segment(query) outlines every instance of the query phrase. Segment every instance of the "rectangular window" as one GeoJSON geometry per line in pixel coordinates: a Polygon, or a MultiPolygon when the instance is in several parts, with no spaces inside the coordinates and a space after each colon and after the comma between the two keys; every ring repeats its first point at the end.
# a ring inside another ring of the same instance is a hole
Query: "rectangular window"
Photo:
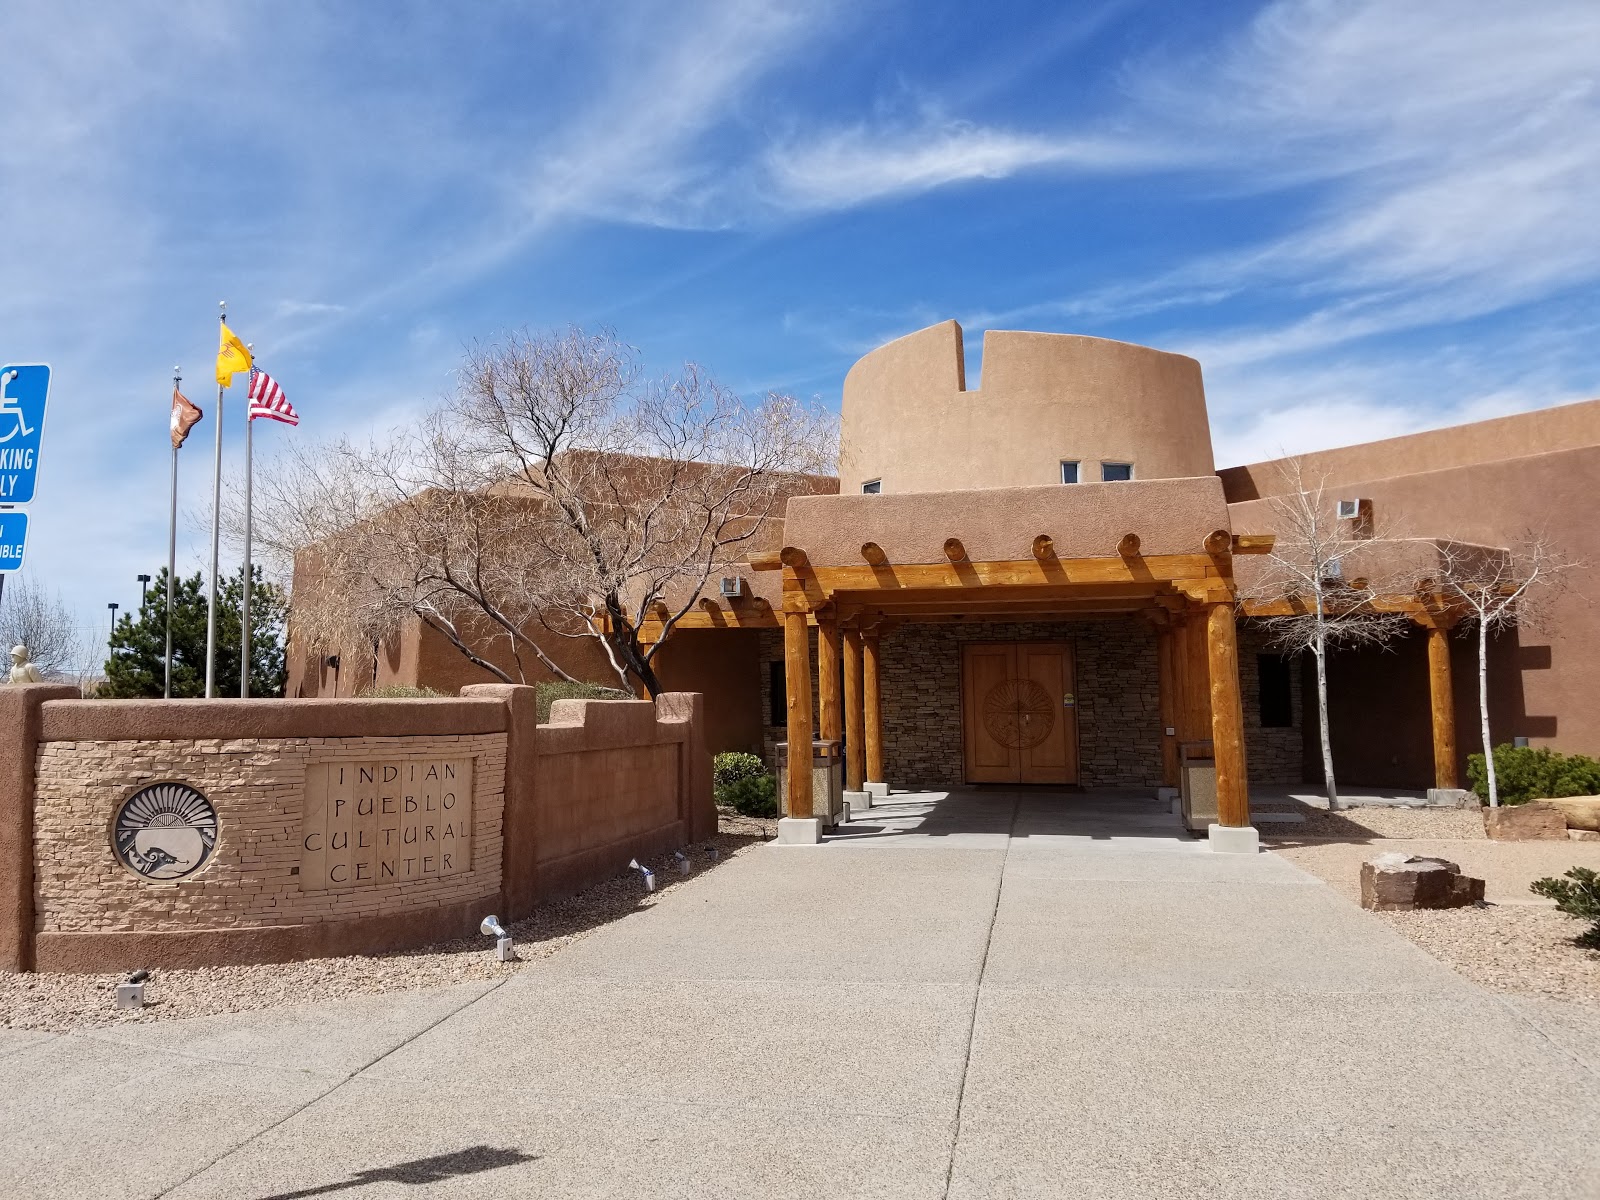
{"type": "Polygon", "coordinates": [[[1079,482],[1079,462],[1074,460],[1062,460],[1060,464],[1061,472],[1061,484],[1074,484],[1079,482]]]}
{"type": "Polygon", "coordinates": [[[1261,728],[1287,728],[1293,726],[1290,659],[1276,654],[1257,655],[1258,681],[1258,705],[1261,728]]]}
{"type": "Polygon", "coordinates": [[[1133,477],[1133,465],[1128,463],[1102,462],[1102,481],[1130,481],[1133,477]]]}
{"type": "Polygon", "coordinates": [[[786,726],[787,722],[786,672],[784,661],[776,660],[769,663],[769,726],[786,726]]]}
{"type": "Polygon", "coordinates": [[[881,491],[881,479],[876,479],[863,483],[861,489],[863,494],[879,494],[881,491]]]}

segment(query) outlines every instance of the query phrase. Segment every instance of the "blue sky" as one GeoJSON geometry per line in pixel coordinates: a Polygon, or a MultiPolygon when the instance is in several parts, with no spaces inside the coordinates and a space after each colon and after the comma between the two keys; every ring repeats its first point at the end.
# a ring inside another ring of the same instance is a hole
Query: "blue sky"
{"type": "MultiPolygon", "coordinates": [[[[1600,8],[1593,0],[1213,3],[666,2],[662,3],[81,3],[9,0],[0,13],[0,360],[54,364],[52,407],[28,570],[105,632],[105,602],[137,603],[136,574],[165,564],[169,369],[182,363],[187,393],[208,411],[183,455],[183,509],[194,513],[209,493],[216,301],[303,414],[301,429],[260,429],[258,452],[280,438],[359,433],[405,421],[448,389],[464,344],[513,326],[611,325],[660,370],[693,359],[733,388],[836,398],[853,359],[883,340],[951,316],[963,322],[974,384],[984,328],[1022,328],[1103,335],[1188,353],[1202,361],[1221,465],[1600,396],[1600,8]]],[[[228,471],[241,466],[242,386],[230,392],[228,471]]],[[[179,569],[202,564],[205,536],[184,522],[179,569]]]]}

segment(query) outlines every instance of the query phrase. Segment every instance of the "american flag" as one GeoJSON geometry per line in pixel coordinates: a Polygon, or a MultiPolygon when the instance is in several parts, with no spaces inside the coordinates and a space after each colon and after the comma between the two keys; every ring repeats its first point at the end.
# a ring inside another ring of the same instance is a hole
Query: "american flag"
{"type": "Polygon", "coordinates": [[[287,399],[281,388],[272,377],[251,365],[248,395],[249,404],[248,419],[265,418],[279,421],[294,426],[298,425],[298,415],[287,399]]]}

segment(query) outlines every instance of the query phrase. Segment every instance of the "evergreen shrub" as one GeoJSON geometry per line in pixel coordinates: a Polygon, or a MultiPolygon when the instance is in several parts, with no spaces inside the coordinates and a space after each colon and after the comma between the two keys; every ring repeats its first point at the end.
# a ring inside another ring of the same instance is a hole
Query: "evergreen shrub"
{"type": "Polygon", "coordinates": [[[1548,877],[1534,881],[1530,886],[1533,892],[1556,901],[1558,910],[1591,923],[1575,940],[1578,945],[1589,949],[1600,950],[1600,873],[1588,868],[1572,867],[1562,879],[1548,877]]]}
{"type": "MultiPolygon", "coordinates": [[[[1502,745],[1493,748],[1499,801],[1503,805],[1519,805],[1533,800],[1577,796],[1600,795],[1600,761],[1581,755],[1564,755],[1546,748],[1518,747],[1502,745]]],[[[1469,783],[1474,793],[1488,801],[1488,781],[1484,754],[1473,754],[1467,759],[1469,783]]]]}

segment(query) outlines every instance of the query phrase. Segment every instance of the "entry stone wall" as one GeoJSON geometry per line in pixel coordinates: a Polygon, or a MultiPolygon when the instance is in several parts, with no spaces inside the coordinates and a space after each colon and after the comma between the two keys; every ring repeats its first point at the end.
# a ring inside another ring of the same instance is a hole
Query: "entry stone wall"
{"type": "MultiPolygon", "coordinates": [[[[965,642],[1066,641],[1073,643],[1077,676],[1080,772],[1084,787],[1155,787],[1160,781],[1159,670],[1154,632],[1140,617],[1021,623],[928,623],[900,625],[883,640],[882,653],[885,769],[893,786],[942,788],[960,785],[963,779],[960,672],[961,646],[965,642]]],[[[1302,661],[1290,658],[1292,724],[1287,727],[1262,727],[1257,655],[1273,653],[1266,630],[1242,621],[1238,629],[1241,698],[1244,714],[1247,766],[1253,784],[1297,784],[1303,781],[1302,661]]],[[[775,746],[787,736],[784,725],[770,725],[770,663],[783,660],[782,631],[767,629],[760,634],[760,698],[766,762],[776,764],[775,746]]],[[[817,636],[812,628],[813,698],[816,694],[817,636]]]]}
{"type": "Polygon", "coordinates": [[[1304,781],[1303,749],[1302,656],[1291,657],[1289,662],[1291,710],[1291,726],[1266,728],[1261,725],[1260,685],[1257,655],[1277,653],[1270,647],[1268,633],[1259,626],[1241,621],[1238,631],[1238,655],[1248,776],[1253,784],[1298,784],[1304,781]]]}
{"type": "Polygon", "coordinates": [[[1020,623],[916,623],[898,626],[883,640],[882,677],[885,770],[893,787],[944,788],[961,785],[964,778],[960,647],[968,642],[1068,641],[1074,648],[1081,784],[1085,787],[1155,787],[1161,774],[1158,658],[1154,631],[1139,617],[1020,623]]]}

